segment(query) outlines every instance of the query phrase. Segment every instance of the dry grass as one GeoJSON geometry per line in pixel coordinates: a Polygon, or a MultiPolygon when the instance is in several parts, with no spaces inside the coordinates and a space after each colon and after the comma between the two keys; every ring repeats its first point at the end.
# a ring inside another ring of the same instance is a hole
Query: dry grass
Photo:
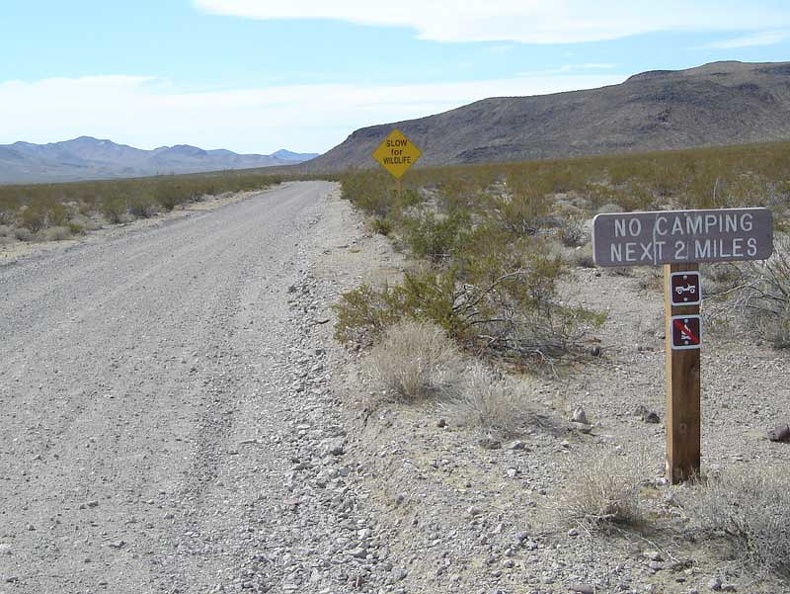
{"type": "Polygon", "coordinates": [[[405,401],[415,401],[438,395],[451,388],[457,376],[457,371],[461,365],[461,355],[456,346],[443,329],[433,324],[411,320],[405,320],[388,328],[381,339],[373,348],[370,355],[372,375],[390,395],[405,401]]]}
{"type": "Polygon", "coordinates": [[[758,571],[771,572],[786,579],[790,578],[790,481],[784,468],[750,467],[746,469],[723,471],[702,481],[683,493],[681,502],[696,528],[705,536],[712,538],[723,538],[728,541],[734,554],[758,571]]]}
{"type": "Polygon", "coordinates": [[[575,457],[567,463],[568,487],[556,501],[554,507],[558,521],[582,526],[587,530],[607,530],[615,526],[640,526],[644,520],[643,506],[640,501],[640,495],[646,483],[645,470],[649,466],[646,462],[647,456],[644,451],[639,451],[634,455],[626,455],[611,448],[597,453],[594,458],[579,459],[575,457]]]}
{"type": "Polygon", "coordinates": [[[457,396],[445,405],[457,424],[475,428],[498,437],[506,437],[521,434],[526,427],[539,424],[540,420],[530,382],[525,379],[509,377],[501,377],[483,364],[474,362],[464,372],[457,396]]]}
{"type": "Polygon", "coordinates": [[[745,281],[736,298],[736,308],[746,313],[749,327],[756,330],[757,334],[772,344],[777,349],[790,348],[790,236],[781,233],[774,239],[774,252],[770,258],[764,262],[749,262],[739,267],[745,281]]]}

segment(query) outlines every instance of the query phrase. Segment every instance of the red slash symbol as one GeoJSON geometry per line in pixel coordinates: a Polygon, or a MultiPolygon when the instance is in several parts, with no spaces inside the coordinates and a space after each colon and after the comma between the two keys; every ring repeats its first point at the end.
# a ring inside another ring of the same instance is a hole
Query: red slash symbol
{"type": "Polygon", "coordinates": [[[700,338],[690,329],[688,325],[681,320],[676,318],[674,322],[675,327],[680,331],[683,338],[686,338],[691,341],[691,343],[696,345],[700,343],[700,338]]]}

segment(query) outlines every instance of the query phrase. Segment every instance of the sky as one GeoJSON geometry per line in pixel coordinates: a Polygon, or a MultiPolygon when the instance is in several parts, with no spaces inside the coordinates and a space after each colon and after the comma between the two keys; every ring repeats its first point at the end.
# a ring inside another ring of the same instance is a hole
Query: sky
{"type": "Polygon", "coordinates": [[[790,60],[790,3],[786,0],[595,0],[184,0],[3,0],[0,26],[0,145],[21,141],[48,143],[88,135],[146,149],[181,144],[246,153],[270,154],[282,148],[297,152],[326,152],[360,127],[401,121],[439,113],[488,97],[536,95],[619,84],[631,75],[650,70],[688,68],[719,60],[766,62],[790,60]]]}

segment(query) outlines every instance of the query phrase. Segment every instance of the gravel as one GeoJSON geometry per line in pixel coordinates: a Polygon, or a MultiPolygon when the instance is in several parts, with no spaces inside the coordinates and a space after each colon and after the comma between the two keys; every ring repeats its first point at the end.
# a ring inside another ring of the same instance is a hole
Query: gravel
{"type": "Polygon", "coordinates": [[[135,229],[98,241],[28,256],[0,268],[0,540],[0,575],[8,592],[351,592],[397,580],[381,530],[365,512],[363,494],[355,484],[356,464],[347,458],[346,431],[330,383],[332,375],[326,323],[330,296],[318,292],[308,270],[328,238],[315,231],[335,189],[330,183],[286,184],[217,210],[135,229]]]}

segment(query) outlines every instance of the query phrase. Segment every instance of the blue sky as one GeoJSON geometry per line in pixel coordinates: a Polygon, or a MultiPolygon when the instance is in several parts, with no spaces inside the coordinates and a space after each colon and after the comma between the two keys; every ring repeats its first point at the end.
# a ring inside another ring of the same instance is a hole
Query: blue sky
{"type": "Polygon", "coordinates": [[[631,0],[400,0],[396,2],[361,0],[5,0],[0,15],[0,118],[0,145],[20,140],[42,143],[89,135],[143,148],[184,143],[265,155],[281,148],[302,152],[323,152],[340,143],[356,128],[435,114],[490,96],[532,95],[617,84],[635,73],[655,69],[683,69],[722,59],[755,62],[790,60],[790,3],[785,0],[695,0],[654,2],[631,0]]]}

